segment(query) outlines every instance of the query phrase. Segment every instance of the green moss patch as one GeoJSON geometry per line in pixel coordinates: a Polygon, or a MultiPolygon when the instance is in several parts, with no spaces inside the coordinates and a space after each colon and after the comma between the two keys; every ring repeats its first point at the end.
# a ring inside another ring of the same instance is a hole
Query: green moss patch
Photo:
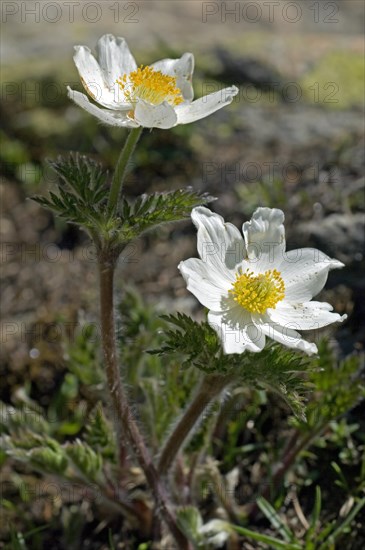
{"type": "Polygon", "coordinates": [[[364,81],[365,62],[361,55],[351,52],[343,52],[337,51],[324,56],[319,63],[315,65],[313,69],[305,75],[300,83],[308,99],[312,102],[328,108],[332,108],[343,109],[357,107],[363,107],[365,94],[364,81]]]}

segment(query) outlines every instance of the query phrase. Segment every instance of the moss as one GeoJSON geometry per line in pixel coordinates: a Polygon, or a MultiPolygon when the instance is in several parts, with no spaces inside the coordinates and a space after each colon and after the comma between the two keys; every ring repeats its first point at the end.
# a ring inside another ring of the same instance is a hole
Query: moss
{"type": "Polygon", "coordinates": [[[22,113],[18,116],[19,123],[24,128],[30,129],[37,136],[41,138],[47,138],[52,136],[65,134],[69,128],[69,121],[60,113],[58,113],[54,110],[41,107],[22,113]]]}
{"type": "Polygon", "coordinates": [[[8,136],[2,131],[0,131],[0,139],[1,143],[0,158],[2,163],[11,165],[15,166],[27,162],[29,159],[29,155],[25,146],[21,141],[16,139],[12,139],[8,136]]]}
{"type": "Polygon", "coordinates": [[[303,77],[300,83],[307,98],[311,102],[320,104],[325,107],[330,108],[342,109],[354,107],[362,107],[364,103],[365,92],[364,87],[364,74],[365,64],[362,56],[353,52],[337,51],[324,56],[314,68],[303,77]]]}

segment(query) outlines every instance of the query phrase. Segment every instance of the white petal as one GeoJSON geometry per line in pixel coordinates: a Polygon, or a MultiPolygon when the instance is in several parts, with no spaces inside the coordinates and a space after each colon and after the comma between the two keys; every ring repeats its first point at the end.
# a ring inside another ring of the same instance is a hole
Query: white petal
{"type": "Polygon", "coordinates": [[[178,124],[187,124],[206,117],[232,102],[233,98],[239,91],[236,86],[231,86],[233,87],[226,88],[203,97],[190,103],[181,104],[175,107],[178,119],[178,124]]]}
{"type": "Polygon", "coordinates": [[[184,99],[191,102],[193,100],[194,94],[191,82],[194,69],[194,56],[190,53],[186,53],[179,59],[166,59],[153,63],[151,66],[154,70],[159,71],[169,76],[176,77],[176,83],[178,88],[180,89],[184,99]]]}
{"type": "Polygon", "coordinates": [[[229,524],[225,521],[218,519],[213,519],[199,528],[199,533],[204,536],[204,541],[208,544],[210,548],[219,548],[223,546],[223,545],[230,536],[231,529],[229,524]]]}
{"type": "Polygon", "coordinates": [[[237,228],[233,225],[229,223],[225,223],[223,218],[217,214],[204,207],[198,207],[193,209],[191,216],[194,223],[198,230],[197,239],[197,244],[198,252],[202,260],[215,268],[218,272],[222,272],[226,278],[232,282],[235,280],[235,266],[241,262],[245,252],[244,242],[242,236],[237,228]]]}
{"type": "Polygon", "coordinates": [[[281,273],[285,286],[285,301],[302,302],[308,302],[322,290],[327,280],[329,270],[344,267],[343,263],[329,257],[318,250],[309,248],[298,249],[286,252],[281,264],[276,267],[281,273]]]}
{"type": "Polygon", "coordinates": [[[100,108],[90,102],[85,94],[73,90],[69,87],[67,87],[68,92],[68,96],[78,105],[88,112],[96,117],[104,123],[114,126],[129,127],[138,127],[138,124],[128,118],[126,112],[120,111],[116,111],[105,109],[100,108]]]}
{"type": "Polygon", "coordinates": [[[236,306],[223,313],[211,310],[208,314],[208,321],[210,325],[218,334],[221,340],[224,352],[225,354],[240,353],[245,351],[258,352],[262,351],[265,345],[265,334],[253,322],[250,314],[240,306],[236,306]]]}
{"type": "MultiPolygon", "coordinates": [[[[262,331],[265,335],[278,342],[288,347],[301,350],[310,355],[318,352],[317,346],[313,343],[308,342],[302,338],[300,334],[290,326],[286,326],[284,327],[272,321],[268,315],[268,314],[259,316],[257,315],[252,316],[255,323],[262,331]]],[[[289,323],[292,325],[295,323],[289,323]]]]}
{"type": "Polygon", "coordinates": [[[255,272],[263,272],[267,270],[276,268],[278,263],[282,260],[285,250],[285,243],[284,214],[280,209],[262,208],[258,208],[254,213],[250,221],[243,224],[243,233],[247,249],[247,253],[255,272]]]}
{"type": "Polygon", "coordinates": [[[166,102],[164,102],[159,105],[152,105],[142,100],[139,100],[134,111],[134,118],[139,125],[149,128],[154,128],[169,129],[176,125],[177,117],[173,108],[166,102]]]}
{"type": "Polygon", "coordinates": [[[210,309],[218,311],[225,309],[227,302],[229,283],[225,281],[223,277],[220,277],[218,273],[202,261],[196,258],[192,258],[180,263],[178,267],[182,274],[187,284],[187,289],[199,300],[201,304],[210,309]]]}
{"type": "Polygon", "coordinates": [[[104,77],[109,87],[113,88],[116,84],[116,80],[125,74],[129,74],[137,69],[137,65],[135,60],[129,49],[127,43],[124,38],[118,37],[117,38],[110,34],[106,34],[99,39],[96,48],[100,66],[104,74],[104,77]]]}
{"type": "MultiPolygon", "coordinates": [[[[114,109],[120,109],[124,107],[122,101],[118,101],[117,84],[115,89],[110,89],[105,80],[104,76],[98,63],[90,51],[90,49],[84,46],[75,46],[75,50],[74,61],[79,73],[82,82],[85,89],[94,100],[104,106],[114,109]]],[[[126,105],[125,107],[130,109],[130,106],[126,105]]]]}
{"type": "Polygon", "coordinates": [[[325,302],[288,303],[288,302],[279,302],[275,309],[268,310],[268,315],[273,322],[285,326],[289,326],[290,324],[299,330],[315,330],[335,322],[342,322],[347,318],[347,314],[342,316],[337,313],[332,313],[331,310],[333,309],[331,305],[325,302]]]}

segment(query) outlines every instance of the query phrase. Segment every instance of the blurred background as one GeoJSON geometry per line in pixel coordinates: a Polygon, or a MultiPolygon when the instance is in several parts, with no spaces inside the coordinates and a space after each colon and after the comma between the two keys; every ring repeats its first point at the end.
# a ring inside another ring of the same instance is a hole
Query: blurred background
{"type": "MultiPolygon", "coordinates": [[[[349,314],[348,321],[328,333],[340,355],[362,351],[365,333],[364,310],[364,230],[364,39],[363,35],[364,3],[357,0],[326,2],[262,2],[139,1],[53,2],[2,2],[1,205],[2,315],[1,400],[14,403],[21,388],[27,387],[32,397],[45,407],[64,378],[64,341],[79,323],[97,320],[96,268],[94,251],[83,233],[50,214],[28,198],[35,194],[46,194],[57,181],[46,161],[71,150],[89,154],[112,170],[126,136],[125,131],[100,125],[97,120],[73,104],[66,96],[66,85],[82,90],[72,58],[74,45],[81,44],[93,49],[99,37],[106,32],[125,37],[139,65],[191,51],[197,61],[193,81],[196,98],[234,83],[241,89],[233,104],[204,120],[170,130],[144,131],[125,187],[131,197],[147,191],[159,191],[188,186],[219,198],[210,207],[239,227],[259,205],[282,208],[285,212],[288,248],[314,246],[347,264],[343,270],[331,273],[328,284],[319,298],[332,303],[337,312],[349,314]]],[[[156,232],[128,246],[121,259],[118,273],[159,311],[183,311],[202,317],[202,308],[188,292],[176,266],[181,260],[196,255],[195,230],[189,221],[156,232]]]]}

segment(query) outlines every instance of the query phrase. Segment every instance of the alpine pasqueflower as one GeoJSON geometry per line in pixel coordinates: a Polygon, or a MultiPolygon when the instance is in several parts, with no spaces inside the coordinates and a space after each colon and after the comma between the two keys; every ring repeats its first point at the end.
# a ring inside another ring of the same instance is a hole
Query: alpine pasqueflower
{"type": "Polygon", "coordinates": [[[333,306],[324,302],[312,301],[313,297],[321,291],[326,282],[329,270],[342,267],[342,263],[313,248],[305,248],[286,252],[284,221],[284,213],[279,209],[257,208],[250,221],[243,224],[243,238],[237,227],[225,222],[221,216],[204,207],[197,207],[192,212],[192,219],[198,230],[197,239],[198,252],[201,259],[192,258],[180,263],[179,268],[187,283],[187,287],[208,310],[208,322],[219,334],[225,353],[260,352],[264,347],[267,336],[291,348],[297,348],[309,354],[317,353],[317,346],[303,339],[297,330],[314,330],[337,321],[343,321],[348,316],[330,312],[333,306]]]}
{"type": "Polygon", "coordinates": [[[117,38],[110,34],[106,34],[99,39],[96,49],[98,62],[87,46],[76,46],[74,60],[82,82],[89,95],[104,108],[91,103],[86,95],[68,87],[68,95],[78,105],[108,125],[134,128],[140,127],[168,129],[177,125],[190,123],[205,117],[229,104],[238,92],[238,88],[233,86],[218,91],[193,101],[192,75],[194,68],[194,55],[186,52],[180,59],[166,59],[158,61],[149,66],[138,67],[124,38],[117,38]]]}

